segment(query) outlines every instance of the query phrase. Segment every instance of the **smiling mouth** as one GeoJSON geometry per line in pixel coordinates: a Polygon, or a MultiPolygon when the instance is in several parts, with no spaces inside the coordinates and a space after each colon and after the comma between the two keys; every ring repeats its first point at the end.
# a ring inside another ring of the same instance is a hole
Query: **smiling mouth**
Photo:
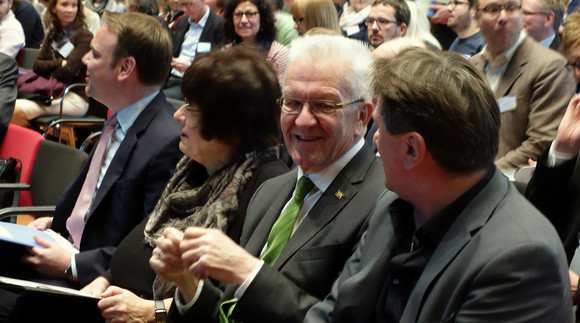
{"type": "Polygon", "coordinates": [[[313,138],[308,138],[297,135],[294,136],[300,141],[307,142],[311,142],[316,141],[320,138],[317,137],[313,138]]]}

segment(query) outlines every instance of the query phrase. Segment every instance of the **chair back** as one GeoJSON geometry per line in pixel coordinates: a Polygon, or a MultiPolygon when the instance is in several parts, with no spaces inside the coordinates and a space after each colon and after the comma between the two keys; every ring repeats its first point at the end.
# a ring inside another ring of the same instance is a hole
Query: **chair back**
{"type": "Polygon", "coordinates": [[[21,69],[30,71],[33,69],[33,65],[37,55],[38,55],[39,51],[39,49],[31,48],[26,48],[26,47],[21,49],[16,58],[18,64],[20,68],[21,69]]]}
{"type": "MultiPolygon", "coordinates": [[[[32,166],[35,160],[40,144],[44,139],[41,134],[33,130],[26,128],[10,124],[8,128],[4,139],[0,147],[0,158],[5,158],[16,157],[20,159],[22,165],[17,168],[20,172],[20,183],[30,184],[30,181],[32,166]]],[[[19,206],[32,206],[31,192],[27,191],[20,192],[19,206]]]]}
{"type": "Polygon", "coordinates": [[[30,184],[33,206],[39,206],[56,205],[60,199],[63,193],[76,178],[81,170],[88,156],[87,154],[69,146],[52,141],[46,140],[41,142],[31,173],[30,184]]]}

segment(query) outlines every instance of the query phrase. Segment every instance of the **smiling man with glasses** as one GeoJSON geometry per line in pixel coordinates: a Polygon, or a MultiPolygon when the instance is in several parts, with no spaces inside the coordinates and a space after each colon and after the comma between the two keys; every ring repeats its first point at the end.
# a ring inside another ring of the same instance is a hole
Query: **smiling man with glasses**
{"type": "Polygon", "coordinates": [[[408,6],[404,0],[376,0],[373,4],[369,15],[366,21],[369,42],[373,48],[377,48],[386,41],[395,38],[404,36],[410,20],[410,11],[408,6]]]}
{"type": "Polygon", "coordinates": [[[477,23],[473,18],[474,11],[473,8],[473,0],[451,0],[448,4],[449,17],[446,25],[455,32],[458,36],[450,46],[449,51],[457,52],[468,58],[480,52],[485,44],[485,41],[479,30],[477,23]]]}
{"type": "Polygon", "coordinates": [[[522,0],[523,26],[528,35],[542,45],[562,53],[561,39],[557,36],[557,32],[562,22],[565,7],[561,0],[522,0]]]}
{"type": "Polygon", "coordinates": [[[566,62],[561,55],[540,45],[523,31],[523,14],[520,0],[482,0],[478,2],[473,3],[476,10],[475,18],[479,25],[480,31],[487,43],[483,50],[471,59],[478,69],[484,72],[498,102],[501,112],[501,123],[499,149],[496,159],[496,166],[508,174],[516,169],[528,164],[528,159],[537,159],[556,135],[557,128],[567,105],[574,92],[575,83],[571,72],[565,67],[566,62]]]}

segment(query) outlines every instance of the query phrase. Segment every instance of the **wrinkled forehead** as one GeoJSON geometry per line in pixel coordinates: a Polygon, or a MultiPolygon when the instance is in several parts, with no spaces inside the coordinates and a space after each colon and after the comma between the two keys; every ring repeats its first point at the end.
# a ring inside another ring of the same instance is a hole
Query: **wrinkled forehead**
{"type": "Polygon", "coordinates": [[[294,60],[287,69],[283,92],[285,96],[293,95],[300,98],[307,98],[311,96],[315,96],[319,99],[340,100],[350,97],[352,91],[347,81],[344,69],[325,62],[314,63],[308,60],[294,60]]]}

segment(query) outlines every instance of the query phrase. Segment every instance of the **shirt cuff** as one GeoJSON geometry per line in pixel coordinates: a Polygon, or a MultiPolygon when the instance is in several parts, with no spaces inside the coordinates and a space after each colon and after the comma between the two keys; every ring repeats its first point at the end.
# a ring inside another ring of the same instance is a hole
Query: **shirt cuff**
{"type": "Polygon", "coordinates": [[[196,292],[193,298],[189,303],[185,304],[184,305],[178,288],[176,289],[174,298],[175,300],[176,307],[180,315],[184,315],[195,303],[199,297],[203,288],[204,280],[199,280],[197,287],[196,292]]]}
{"type": "Polygon", "coordinates": [[[243,295],[247,289],[259,272],[265,262],[262,259],[259,264],[256,267],[250,274],[248,277],[240,286],[234,293],[234,297],[240,299],[243,295]]]}
{"type": "Polygon", "coordinates": [[[549,150],[547,161],[547,165],[549,168],[553,168],[562,164],[570,160],[575,157],[578,153],[565,153],[559,152],[555,150],[552,143],[549,150]]]}
{"type": "Polygon", "coordinates": [[[71,254],[71,260],[70,262],[73,278],[76,282],[78,279],[78,273],[77,271],[75,258],[75,254],[71,254]]]}

